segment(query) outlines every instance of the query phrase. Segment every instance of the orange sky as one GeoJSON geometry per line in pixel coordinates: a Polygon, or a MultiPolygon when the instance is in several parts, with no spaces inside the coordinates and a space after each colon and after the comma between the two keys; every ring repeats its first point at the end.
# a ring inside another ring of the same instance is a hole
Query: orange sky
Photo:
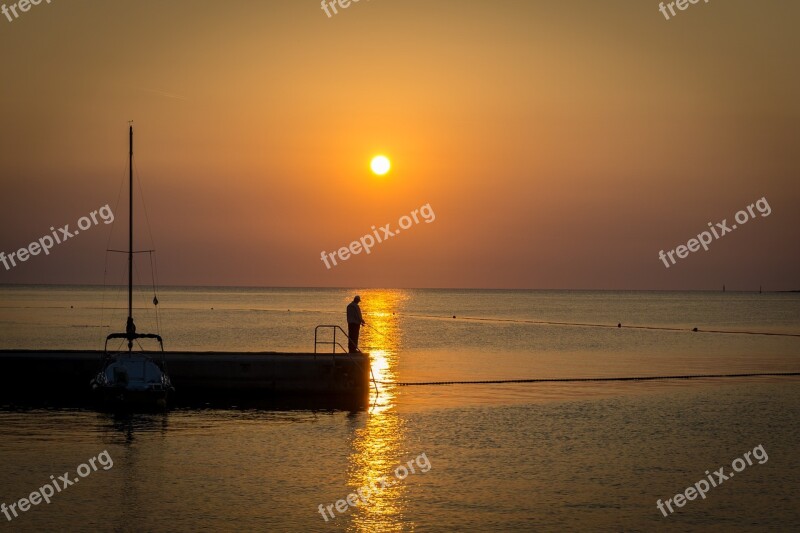
{"type": "MultiPolygon", "coordinates": [[[[198,285],[682,289],[800,289],[799,133],[799,3],[777,1],[702,1],[666,21],[654,1],[498,1],[362,0],[328,19],[317,1],[108,1],[41,3],[11,22],[0,16],[3,84],[0,106],[0,250],[8,254],[108,203],[117,215],[111,247],[125,247],[125,199],[115,208],[127,158],[127,120],[135,120],[136,161],[153,233],[161,284],[198,285]],[[658,250],[671,250],[762,197],[767,197],[773,214],[751,222],[667,269],[658,258],[658,250]],[[319,253],[335,250],[429,202],[437,217],[326,270],[319,253]],[[380,152],[390,157],[394,168],[382,179],[369,173],[369,159],[380,152]]],[[[0,283],[101,283],[110,226],[101,225],[7,271],[0,264],[0,283]]],[[[137,225],[139,248],[151,248],[146,229],[137,225]]]]}

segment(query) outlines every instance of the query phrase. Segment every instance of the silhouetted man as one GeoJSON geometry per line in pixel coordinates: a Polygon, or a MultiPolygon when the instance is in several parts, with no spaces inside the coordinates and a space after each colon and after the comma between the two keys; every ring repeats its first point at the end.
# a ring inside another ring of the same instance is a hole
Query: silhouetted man
{"type": "Polygon", "coordinates": [[[349,340],[348,344],[350,353],[357,353],[361,351],[358,348],[358,341],[361,325],[367,324],[363,320],[361,310],[359,306],[360,296],[356,295],[354,299],[347,307],[347,312],[348,332],[349,340]]]}

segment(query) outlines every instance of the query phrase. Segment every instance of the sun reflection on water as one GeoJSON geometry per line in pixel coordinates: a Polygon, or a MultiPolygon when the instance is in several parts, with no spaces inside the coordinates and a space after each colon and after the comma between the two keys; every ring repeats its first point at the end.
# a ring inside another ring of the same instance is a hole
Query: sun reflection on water
{"type": "Polygon", "coordinates": [[[403,290],[376,290],[363,293],[362,300],[362,309],[367,326],[362,329],[362,336],[359,344],[361,349],[370,353],[372,371],[379,393],[373,400],[370,412],[374,414],[378,414],[391,408],[396,394],[394,385],[388,385],[384,382],[395,381],[401,340],[401,333],[398,323],[397,311],[400,304],[409,297],[403,290]]]}
{"type": "Polygon", "coordinates": [[[402,290],[375,290],[362,292],[362,309],[367,326],[362,329],[361,350],[370,352],[373,377],[378,383],[378,394],[373,393],[369,412],[364,426],[356,431],[352,446],[348,484],[354,493],[361,487],[369,487],[371,491],[366,502],[355,509],[349,529],[353,531],[401,531],[403,522],[402,518],[405,490],[402,481],[396,482],[392,470],[405,459],[404,432],[404,423],[394,410],[394,400],[396,396],[396,386],[384,383],[396,380],[401,337],[397,316],[398,306],[409,296],[402,290]],[[393,482],[384,488],[377,482],[382,478],[393,482]]]}

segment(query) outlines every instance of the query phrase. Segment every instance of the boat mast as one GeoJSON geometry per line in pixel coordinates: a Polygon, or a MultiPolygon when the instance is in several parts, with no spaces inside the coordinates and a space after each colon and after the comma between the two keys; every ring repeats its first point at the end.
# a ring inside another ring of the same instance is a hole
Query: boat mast
{"type": "Polygon", "coordinates": [[[128,261],[128,316],[126,326],[126,333],[128,337],[128,347],[131,352],[133,343],[133,336],[136,330],[133,320],[132,311],[132,280],[133,254],[132,250],[133,246],[133,187],[132,183],[133,177],[132,169],[133,147],[133,129],[131,124],[129,127],[129,238],[128,261]]]}

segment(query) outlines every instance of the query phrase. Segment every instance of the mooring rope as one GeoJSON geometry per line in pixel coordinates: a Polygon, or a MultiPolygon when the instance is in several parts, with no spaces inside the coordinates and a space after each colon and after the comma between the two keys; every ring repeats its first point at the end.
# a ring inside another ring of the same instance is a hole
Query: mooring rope
{"type": "Polygon", "coordinates": [[[445,385],[466,384],[496,384],[529,383],[572,382],[599,382],[622,381],[643,381],[685,379],[716,378],[765,377],[775,377],[800,376],[800,372],[775,372],[771,373],[752,373],[730,374],[702,374],[667,376],[607,377],[585,378],[544,378],[489,380],[469,381],[445,381],[411,382],[378,381],[376,382],[383,385],[412,386],[445,385]]]}

